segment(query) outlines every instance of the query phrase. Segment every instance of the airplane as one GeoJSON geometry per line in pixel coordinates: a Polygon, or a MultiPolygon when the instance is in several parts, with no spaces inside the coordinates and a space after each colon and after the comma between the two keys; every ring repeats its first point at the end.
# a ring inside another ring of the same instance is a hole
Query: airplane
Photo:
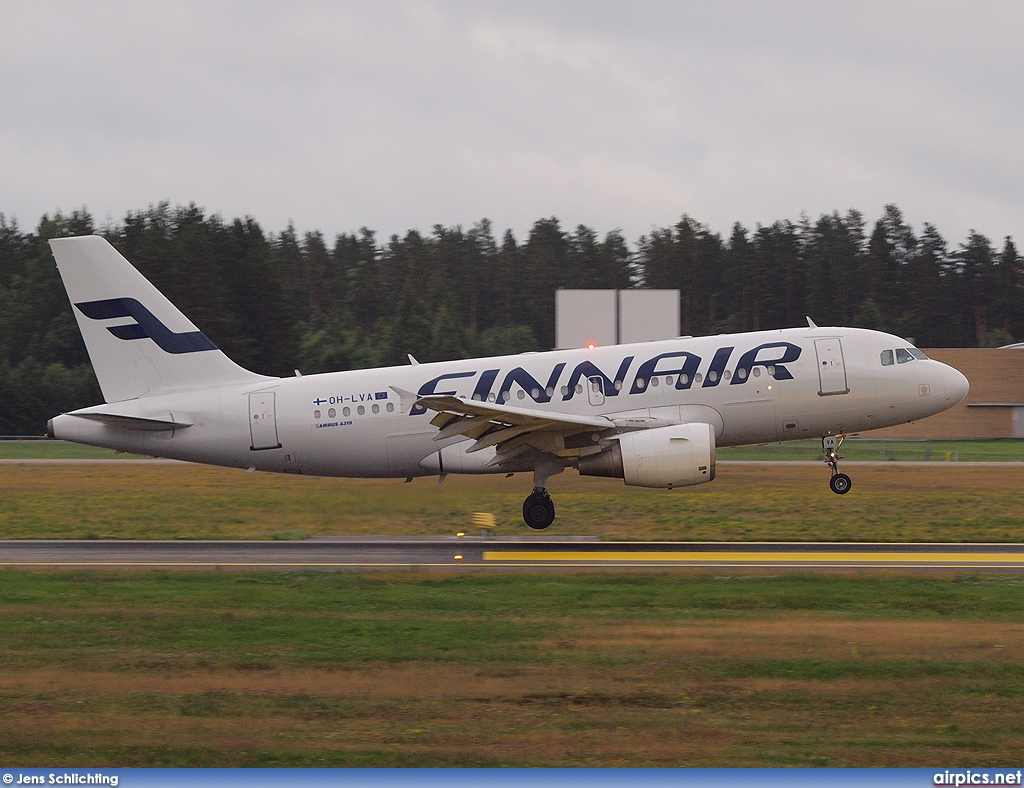
{"type": "Polygon", "coordinates": [[[970,383],[958,370],[927,357],[904,338],[868,329],[817,326],[809,319],[804,327],[420,364],[410,355],[410,365],[279,378],[256,374],[235,364],[101,236],[54,238],[50,245],[106,402],[56,416],[47,423],[48,437],[128,452],[251,470],[342,477],[405,478],[454,474],[533,473],[533,489],[524,502],[522,515],[529,528],[544,529],[554,521],[555,508],[545,484],[570,466],[582,475],[621,478],[626,485],[670,489],[708,483],[716,477],[716,447],[820,438],[833,492],[844,495],[851,489],[851,477],[839,471],[840,445],[847,434],[915,421],[951,408],[967,395],[970,383]]]}

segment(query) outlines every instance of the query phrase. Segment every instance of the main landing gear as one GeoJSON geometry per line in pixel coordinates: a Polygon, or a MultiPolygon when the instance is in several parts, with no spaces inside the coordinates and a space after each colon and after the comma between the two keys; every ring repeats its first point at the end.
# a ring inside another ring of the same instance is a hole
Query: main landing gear
{"type": "Polygon", "coordinates": [[[529,527],[536,530],[546,529],[553,522],[555,515],[555,508],[553,502],[545,488],[546,481],[552,476],[564,472],[564,466],[560,460],[554,457],[540,459],[534,466],[534,490],[525,500],[523,506],[523,519],[529,527]]]}
{"type": "Polygon", "coordinates": [[[523,506],[523,516],[527,525],[533,529],[540,530],[547,528],[553,522],[555,515],[555,507],[546,489],[538,486],[525,500],[523,506]]]}
{"type": "Polygon", "coordinates": [[[847,493],[853,484],[849,476],[838,471],[838,461],[844,457],[837,452],[846,436],[827,435],[822,438],[822,447],[825,457],[826,464],[830,467],[832,474],[829,484],[831,489],[834,493],[842,495],[847,493]]]}

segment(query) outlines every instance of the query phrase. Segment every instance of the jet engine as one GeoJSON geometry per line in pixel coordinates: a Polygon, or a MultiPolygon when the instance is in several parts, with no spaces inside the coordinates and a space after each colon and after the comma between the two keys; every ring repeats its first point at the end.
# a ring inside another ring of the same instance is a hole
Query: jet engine
{"type": "Polygon", "coordinates": [[[615,442],[602,452],[579,457],[577,470],[583,475],[623,478],[626,485],[670,489],[674,487],[691,486],[712,481],[715,477],[715,435],[711,425],[704,423],[688,423],[626,433],[612,438],[615,442]]]}

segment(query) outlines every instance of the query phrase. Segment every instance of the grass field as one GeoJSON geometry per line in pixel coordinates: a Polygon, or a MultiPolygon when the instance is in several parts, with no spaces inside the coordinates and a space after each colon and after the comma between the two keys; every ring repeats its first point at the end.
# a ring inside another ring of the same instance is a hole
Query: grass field
{"type": "MultiPolygon", "coordinates": [[[[834,575],[783,576],[685,573],[594,574],[458,573],[0,572],[0,762],[12,766],[198,766],[345,765],[920,766],[1015,762],[1024,746],[1024,580],[1018,576],[834,575]]],[[[468,527],[472,511],[495,511],[502,533],[525,534],[518,512],[531,479],[494,477],[372,481],[279,476],[179,464],[11,465],[0,466],[0,538],[302,538],[314,534],[402,533],[449,534],[468,527]]],[[[738,539],[1019,541],[1024,530],[1019,469],[938,462],[909,466],[851,466],[854,490],[841,498],[828,491],[825,466],[722,466],[715,483],[683,491],[641,490],[568,472],[550,482],[559,512],[553,534],[596,534],[608,539],[738,539]]]]}
{"type": "MultiPolygon", "coordinates": [[[[842,453],[849,460],[894,461],[1024,461],[1024,440],[1005,439],[965,441],[877,440],[855,438],[843,442],[842,453]]],[[[0,441],[0,459],[107,459],[133,457],[137,455],[118,454],[111,450],[74,444],[61,441],[37,441],[0,441]]],[[[756,446],[720,448],[718,454],[720,460],[799,460],[816,461],[821,459],[821,445],[818,439],[756,446]]]]}
{"type": "MultiPolygon", "coordinates": [[[[184,464],[12,465],[0,466],[0,538],[225,538],[302,539],[312,535],[353,534],[449,534],[468,529],[473,511],[495,512],[501,534],[525,534],[520,507],[531,483],[530,477],[449,477],[440,488],[432,477],[405,484],[400,480],[349,480],[254,473],[184,464]]],[[[1024,533],[1024,510],[1019,467],[964,467],[952,462],[909,466],[849,466],[855,486],[842,498],[829,492],[826,466],[723,465],[714,483],[675,491],[630,488],[617,480],[581,478],[572,470],[553,478],[549,484],[559,515],[548,534],[594,534],[606,539],[880,541],[1019,541],[1024,533]]]]}
{"type": "Polygon", "coordinates": [[[53,440],[5,440],[0,442],[0,459],[117,459],[137,457],[137,455],[119,454],[113,450],[53,440]]]}
{"type": "MultiPolygon", "coordinates": [[[[971,462],[1006,461],[1024,462],[1024,440],[1014,439],[972,440],[879,440],[852,438],[842,443],[841,452],[847,460],[854,461],[971,462]]],[[[719,460],[778,460],[819,461],[823,458],[820,440],[806,440],[755,446],[721,448],[717,452],[719,460]]]]}
{"type": "Polygon", "coordinates": [[[937,578],[918,576],[751,577],[692,574],[593,575],[346,573],[273,574],[187,573],[118,574],[0,571],[0,759],[5,765],[234,766],[301,765],[757,765],[971,765],[1016,762],[1024,748],[1024,582],[1017,578],[937,578]]]}

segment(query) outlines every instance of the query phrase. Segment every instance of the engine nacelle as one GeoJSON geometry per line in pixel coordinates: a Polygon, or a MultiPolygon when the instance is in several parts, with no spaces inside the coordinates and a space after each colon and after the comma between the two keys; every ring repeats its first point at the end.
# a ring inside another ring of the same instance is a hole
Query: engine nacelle
{"type": "Polygon", "coordinates": [[[608,449],[596,454],[579,457],[578,470],[581,475],[603,476],[623,478],[626,485],[662,488],[691,486],[712,481],[715,477],[715,435],[711,425],[703,423],[689,423],[627,433],[614,437],[616,442],[608,449]]]}

